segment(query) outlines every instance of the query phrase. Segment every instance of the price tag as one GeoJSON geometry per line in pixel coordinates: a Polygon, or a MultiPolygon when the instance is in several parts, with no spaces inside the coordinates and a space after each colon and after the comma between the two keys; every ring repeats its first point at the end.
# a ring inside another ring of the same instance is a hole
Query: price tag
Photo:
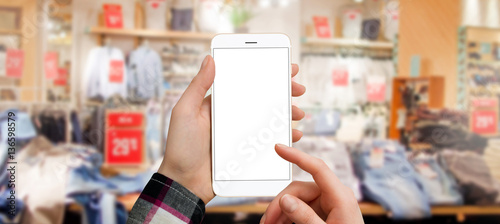
{"type": "Polygon", "coordinates": [[[385,148],[388,152],[392,152],[393,153],[397,151],[396,146],[392,144],[389,144],[385,146],[385,148]]]}
{"type": "Polygon", "coordinates": [[[57,76],[54,80],[54,85],[59,86],[63,86],[67,85],[67,78],[68,74],[67,69],[63,68],[58,68],[57,72],[57,76]]]}
{"type": "Polygon", "coordinates": [[[370,167],[375,168],[379,168],[383,167],[384,163],[384,150],[381,148],[380,148],[377,147],[372,149],[370,155],[369,159],[369,163],[370,167]]]}
{"type": "Polygon", "coordinates": [[[349,10],[344,10],[344,16],[348,16],[346,17],[350,20],[354,20],[359,17],[361,16],[361,12],[360,10],[352,9],[347,9],[349,10]]]}
{"type": "Polygon", "coordinates": [[[417,171],[423,175],[425,177],[432,179],[437,177],[437,173],[431,169],[428,163],[420,163],[416,165],[416,167],[417,171]]]}
{"type": "Polygon", "coordinates": [[[157,9],[159,7],[160,3],[162,3],[166,0],[146,0],[147,4],[150,4],[152,8],[157,9]]]}
{"type": "Polygon", "coordinates": [[[328,17],[322,16],[314,16],[313,19],[315,27],[317,37],[320,38],[329,38],[333,37],[331,35],[329,22],[328,17]]]}
{"type": "Polygon", "coordinates": [[[124,62],[120,60],[112,60],[110,61],[109,70],[109,82],[112,83],[121,83],[123,82],[124,70],[124,62]]]}
{"type": "Polygon", "coordinates": [[[137,127],[142,125],[143,121],[143,114],[139,113],[108,113],[108,126],[113,127],[137,127]]]}
{"type": "Polygon", "coordinates": [[[2,76],[6,76],[6,57],[7,57],[5,49],[0,49],[0,77],[2,76]]]}
{"type": "Polygon", "coordinates": [[[13,77],[18,78],[22,77],[23,73],[24,57],[24,51],[22,50],[8,49],[7,51],[6,62],[6,66],[5,64],[6,70],[6,75],[9,77],[13,77]]]}
{"type": "Polygon", "coordinates": [[[58,53],[56,52],[47,52],[44,57],[44,65],[45,77],[50,80],[54,79],[58,77],[58,53]]]}
{"type": "Polygon", "coordinates": [[[135,129],[137,130],[108,130],[107,137],[107,141],[106,162],[109,164],[140,164],[142,161],[142,147],[143,137],[142,130],[135,129]]]}
{"type": "Polygon", "coordinates": [[[332,76],[333,86],[345,87],[348,86],[348,78],[349,74],[347,70],[348,69],[334,69],[332,72],[332,76]]]}
{"type": "Polygon", "coordinates": [[[117,4],[105,4],[103,5],[104,11],[105,23],[107,28],[123,28],[123,17],[122,12],[121,5],[117,4]]]}
{"type": "Polygon", "coordinates": [[[497,115],[495,111],[476,111],[472,113],[472,129],[474,133],[481,134],[495,134],[497,131],[497,115]]]}
{"type": "Polygon", "coordinates": [[[385,77],[372,75],[373,76],[367,76],[367,86],[366,84],[367,90],[367,100],[370,102],[385,102],[386,85],[385,81],[385,77]]]}

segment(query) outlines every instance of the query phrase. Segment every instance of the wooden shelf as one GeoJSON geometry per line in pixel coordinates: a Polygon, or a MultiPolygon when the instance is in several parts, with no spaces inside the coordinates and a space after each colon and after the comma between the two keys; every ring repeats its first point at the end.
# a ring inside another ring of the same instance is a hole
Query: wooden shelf
{"type": "Polygon", "coordinates": [[[395,45],[391,42],[371,41],[355,39],[330,38],[304,38],[306,37],[302,38],[302,42],[303,44],[308,45],[315,46],[313,45],[322,46],[344,46],[364,48],[379,49],[392,49],[395,45]]]}
{"type": "MultiPolygon", "coordinates": [[[[243,212],[253,214],[263,214],[266,210],[269,204],[270,203],[258,203],[254,204],[235,205],[229,206],[215,206],[206,208],[206,214],[215,213],[213,214],[220,213],[226,213],[243,212]]],[[[385,215],[388,213],[381,206],[373,203],[362,202],[359,205],[363,215],[385,215]]]]}
{"type": "Polygon", "coordinates": [[[22,34],[21,30],[9,29],[0,29],[0,34],[13,35],[20,35],[22,34]]]}
{"type": "Polygon", "coordinates": [[[132,37],[154,38],[159,39],[176,39],[191,40],[210,41],[216,34],[179,31],[152,30],[144,29],[114,29],[102,27],[92,27],[88,32],[92,34],[105,35],[127,36],[132,37]]]}
{"type": "Polygon", "coordinates": [[[162,58],[171,59],[185,59],[183,60],[190,59],[197,59],[206,55],[201,53],[197,54],[191,53],[183,53],[179,54],[169,53],[162,53],[161,56],[162,58]]]}
{"type": "MultiPolygon", "coordinates": [[[[432,215],[439,216],[456,216],[459,221],[464,221],[467,215],[500,215],[500,205],[494,206],[480,206],[466,205],[464,206],[432,206],[431,211],[432,215]]],[[[254,204],[235,205],[227,206],[215,206],[206,208],[206,214],[217,214],[241,212],[252,214],[263,214],[266,210],[269,204],[267,203],[258,203],[254,204]]],[[[368,202],[360,202],[359,205],[361,211],[364,216],[391,216],[390,212],[386,211],[383,207],[377,204],[368,202]]],[[[122,203],[127,211],[131,210],[135,202],[138,198],[140,194],[136,193],[137,194],[131,194],[118,197],[117,200],[122,203]]],[[[71,211],[81,211],[81,207],[75,203],[69,205],[68,208],[71,211]]]]}
{"type": "Polygon", "coordinates": [[[171,72],[163,72],[163,76],[166,77],[184,77],[193,78],[198,73],[194,72],[185,72],[181,73],[171,72]]]}

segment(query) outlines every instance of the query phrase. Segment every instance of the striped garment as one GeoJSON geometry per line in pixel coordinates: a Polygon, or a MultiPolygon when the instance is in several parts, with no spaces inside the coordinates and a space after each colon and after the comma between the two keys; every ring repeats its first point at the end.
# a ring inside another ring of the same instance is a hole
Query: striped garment
{"type": "Polygon", "coordinates": [[[205,213],[205,206],[204,202],[191,192],[180,184],[161,174],[155,173],[142,192],[139,198],[135,203],[128,217],[127,224],[144,224],[149,223],[153,224],[158,223],[191,223],[196,224],[201,223],[205,213]]]}

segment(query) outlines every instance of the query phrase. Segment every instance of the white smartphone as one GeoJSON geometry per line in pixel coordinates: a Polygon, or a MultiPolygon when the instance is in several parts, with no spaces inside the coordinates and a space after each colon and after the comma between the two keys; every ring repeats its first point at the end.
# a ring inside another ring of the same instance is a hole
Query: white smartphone
{"type": "Polygon", "coordinates": [[[242,196],[275,196],[291,182],[292,176],[292,167],[290,163],[277,155],[274,148],[277,143],[291,146],[291,81],[290,40],[285,34],[221,34],[214,37],[211,44],[212,55],[215,62],[215,78],[212,88],[212,181],[214,193],[219,196],[233,197],[242,196]]]}

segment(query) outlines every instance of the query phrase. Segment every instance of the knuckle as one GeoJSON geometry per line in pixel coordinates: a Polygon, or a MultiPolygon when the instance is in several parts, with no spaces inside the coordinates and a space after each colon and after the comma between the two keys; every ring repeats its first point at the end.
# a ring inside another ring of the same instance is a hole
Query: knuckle
{"type": "Polygon", "coordinates": [[[290,187],[294,188],[292,187],[298,187],[300,185],[299,182],[300,181],[293,181],[290,185],[290,187]]]}
{"type": "Polygon", "coordinates": [[[184,110],[182,104],[177,103],[172,109],[171,117],[172,115],[172,117],[176,117],[182,115],[184,110]]]}
{"type": "Polygon", "coordinates": [[[306,224],[314,224],[314,215],[310,213],[308,213],[304,216],[303,221],[303,223],[306,224]]]}

